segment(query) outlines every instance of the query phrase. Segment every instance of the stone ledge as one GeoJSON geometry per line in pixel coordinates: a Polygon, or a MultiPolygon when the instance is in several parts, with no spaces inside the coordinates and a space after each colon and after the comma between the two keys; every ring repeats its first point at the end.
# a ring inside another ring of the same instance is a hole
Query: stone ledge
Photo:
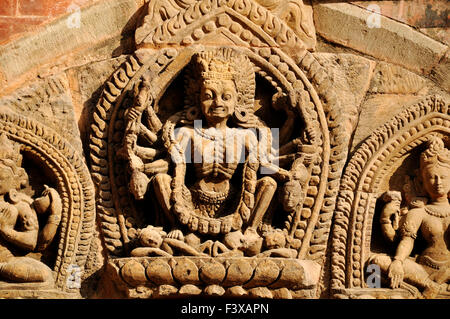
{"type": "Polygon", "coordinates": [[[109,38],[120,37],[120,34],[136,12],[143,1],[139,0],[117,0],[112,1],[103,1],[81,9],[81,23],[80,28],[69,28],[67,24],[68,14],[45,26],[44,30],[40,29],[41,32],[34,33],[6,44],[0,47],[0,85],[5,86],[9,85],[19,77],[30,71],[48,63],[57,58],[68,54],[84,47],[94,46],[99,42],[109,38]]]}
{"type": "Polygon", "coordinates": [[[0,299],[77,299],[81,298],[80,293],[70,292],[66,292],[56,289],[52,287],[48,284],[42,283],[20,283],[22,284],[12,283],[0,282],[0,299]]]}
{"type": "Polygon", "coordinates": [[[431,71],[439,62],[447,50],[447,46],[436,41],[428,37],[408,26],[380,15],[381,28],[369,28],[366,22],[369,17],[372,13],[349,3],[328,3],[324,4],[314,3],[314,19],[317,33],[327,40],[350,48],[373,57],[399,65],[418,73],[428,75],[431,71]]]}
{"type": "Polygon", "coordinates": [[[107,269],[108,278],[115,278],[116,284],[120,286],[127,296],[133,298],[160,298],[178,294],[185,295],[209,295],[240,296],[270,298],[285,298],[289,299],[310,295],[310,299],[319,282],[321,266],[314,261],[282,258],[263,258],[241,257],[232,258],[188,257],[134,257],[130,258],[117,258],[109,261],[107,269]]]}

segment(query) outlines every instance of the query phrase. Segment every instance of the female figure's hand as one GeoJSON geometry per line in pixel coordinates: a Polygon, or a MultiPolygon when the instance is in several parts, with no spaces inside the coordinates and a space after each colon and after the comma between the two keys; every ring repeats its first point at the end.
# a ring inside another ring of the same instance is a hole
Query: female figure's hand
{"type": "Polygon", "coordinates": [[[396,289],[394,288],[399,288],[399,287],[403,280],[404,275],[403,262],[397,259],[394,259],[394,260],[391,264],[388,271],[388,275],[391,281],[391,288],[396,289]]]}

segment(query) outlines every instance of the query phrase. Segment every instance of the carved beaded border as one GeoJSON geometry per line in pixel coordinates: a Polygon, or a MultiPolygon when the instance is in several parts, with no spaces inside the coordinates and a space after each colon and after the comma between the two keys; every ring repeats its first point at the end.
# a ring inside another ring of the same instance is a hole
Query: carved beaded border
{"type": "Polygon", "coordinates": [[[337,204],[332,237],[332,264],[331,268],[332,282],[332,289],[336,290],[348,287],[363,287],[363,275],[362,266],[364,255],[370,248],[371,223],[378,194],[378,188],[390,167],[406,153],[426,141],[426,135],[432,132],[440,131],[446,134],[450,133],[450,115],[448,103],[438,96],[430,96],[406,109],[374,132],[359,148],[350,161],[342,178],[339,196],[337,200],[337,204]]]}
{"type": "Polygon", "coordinates": [[[64,139],[51,129],[31,119],[13,113],[9,112],[0,114],[0,130],[4,132],[13,140],[22,145],[22,151],[34,154],[37,158],[53,172],[56,178],[63,205],[60,238],[55,266],[53,270],[56,274],[56,287],[63,290],[72,291],[71,287],[66,287],[66,278],[72,274],[67,273],[69,266],[74,263],[83,270],[87,258],[94,229],[95,214],[94,189],[89,172],[83,160],[78,154],[64,139]]]}

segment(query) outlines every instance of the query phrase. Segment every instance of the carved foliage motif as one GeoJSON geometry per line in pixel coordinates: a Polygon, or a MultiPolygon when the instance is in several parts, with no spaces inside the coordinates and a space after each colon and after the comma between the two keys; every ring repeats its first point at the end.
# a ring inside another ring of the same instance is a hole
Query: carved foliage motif
{"type": "Polygon", "coordinates": [[[138,45],[142,43],[149,44],[176,43],[186,45],[192,44],[217,28],[223,28],[234,34],[238,35],[244,42],[248,42],[253,46],[260,46],[267,42],[270,46],[279,46],[300,49],[305,49],[305,38],[308,42],[308,50],[315,41],[311,18],[311,13],[301,9],[303,5],[300,1],[291,1],[287,7],[285,3],[279,3],[272,7],[279,13],[279,17],[265,7],[252,0],[223,1],[219,0],[206,0],[196,1],[170,1],[167,5],[157,1],[151,1],[147,15],[144,19],[144,24],[136,31],[136,41],[138,45]],[[255,36],[249,29],[242,28],[243,18],[260,28],[263,32],[255,36]],[[287,23],[293,19],[301,23],[294,25],[298,27],[293,30],[287,23]],[[191,34],[185,34],[185,30],[193,29],[194,25],[204,25],[203,28],[195,28],[191,34]],[[283,21],[280,17],[289,17],[287,21],[283,21]]]}

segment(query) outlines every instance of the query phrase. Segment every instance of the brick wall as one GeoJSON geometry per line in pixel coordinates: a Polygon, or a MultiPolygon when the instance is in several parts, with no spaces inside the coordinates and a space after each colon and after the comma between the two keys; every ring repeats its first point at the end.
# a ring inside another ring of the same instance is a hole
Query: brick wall
{"type": "Polygon", "coordinates": [[[33,31],[40,25],[49,22],[62,15],[66,14],[75,8],[74,5],[82,7],[100,0],[0,0],[0,44],[4,43],[26,32],[33,31]]]}

